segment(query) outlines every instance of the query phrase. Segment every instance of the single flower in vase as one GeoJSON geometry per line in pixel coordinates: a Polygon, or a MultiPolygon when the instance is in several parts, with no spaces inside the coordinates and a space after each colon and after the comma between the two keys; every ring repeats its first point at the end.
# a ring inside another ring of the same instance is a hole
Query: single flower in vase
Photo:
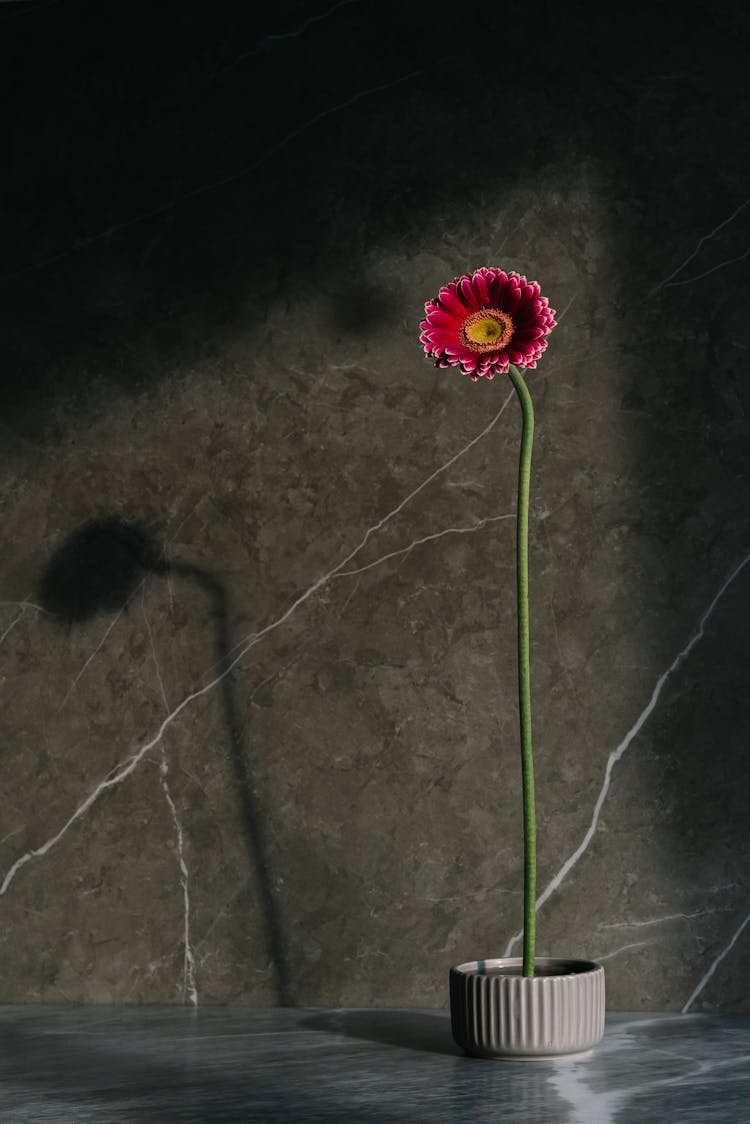
{"type": "Polygon", "coordinates": [[[602,1037],[604,1014],[603,968],[586,961],[535,959],[536,849],[529,646],[528,543],[529,491],[534,422],[533,406],[521,369],[533,369],[547,348],[547,336],[556,324],[555,313],[538,284],[515,272],[485,266],[451,281],[426,303],[420,338],[426,354],[440,368],[456,367],[474,382],[507,373],[517,394],[522,413],[518,487],[516,555],[517,581],[518,678],[523,804],[524,886],[523,954],[520,977],[509,961],[475,961],[451,970],[451,1005],[454,1036],[472,1054],[518,1058],[573,1053],[587,1049],[602,1037]],[[575,984],[562,993],[546,985],[559,983],[561,977],[577,978],[575,984]]]}

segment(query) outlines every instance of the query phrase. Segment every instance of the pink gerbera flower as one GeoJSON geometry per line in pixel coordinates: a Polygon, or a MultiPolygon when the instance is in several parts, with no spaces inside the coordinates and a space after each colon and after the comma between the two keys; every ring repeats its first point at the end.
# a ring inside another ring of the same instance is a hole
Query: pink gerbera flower
{"type": "Polygon", "coordinates": [[[426,319],[420,323],[420,338],[427,356],[434,359],[437,367],[457,366],[474,381],[483,376],[491,380],[497,372],[507,372],[511,363],[522,368],[534,368],[547,346],[546,336],[556,324],[554,311],[540,292],[540,286],[513,271],[508,272],[492,267],[482,267],[471,274],[458,277],[440,290],[438,296],[425,304],[426,319]]]}

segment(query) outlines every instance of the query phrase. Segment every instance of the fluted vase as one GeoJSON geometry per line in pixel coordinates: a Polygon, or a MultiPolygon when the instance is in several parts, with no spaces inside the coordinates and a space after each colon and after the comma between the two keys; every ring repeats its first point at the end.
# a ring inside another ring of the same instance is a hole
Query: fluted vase
{"type": "Polygon", "coordinates": [[[452,1031],[455,1040],[469,1055],[516,1060],[538,1060],[585,1053],[600,1041],[604,1033],[605,1003],[604,968],[592,961],[548,958],[536,958],[533,977],[523,977],[521,957],[471,961],[450,968],[450,998],[452,1031]]]}

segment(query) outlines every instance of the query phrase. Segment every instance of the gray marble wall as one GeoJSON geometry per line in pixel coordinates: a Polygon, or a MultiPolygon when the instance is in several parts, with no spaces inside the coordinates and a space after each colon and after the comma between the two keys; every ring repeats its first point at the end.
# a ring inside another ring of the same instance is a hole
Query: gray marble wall
{"type": "Polygon", "coordinates": [[[683,6],[680,15],[545,5],[471,16],[446,5],[287,3],[254,18],[239,5],[175,4],[144,12],[71,2],[3,5],[0,29],[7,157],[2,170],[0,693],[0,1000],[444,1007],[450,963],[518,951],[522,904],[520,777],[515,678],[514,521],[519,412],[507,379],[475,383],[425,361],[417,337],[424,302],[455,275],[488,263],[537,278],[559,317],[545,357],[528,378],[537,413],[530,536],[532,661],[539,860],[538,953],[603,960],[611,1009],[750,1010],[748,795],[750,532],[747,513],[750,191],[744,78],[750,23],[741,4],[683,6]]]}

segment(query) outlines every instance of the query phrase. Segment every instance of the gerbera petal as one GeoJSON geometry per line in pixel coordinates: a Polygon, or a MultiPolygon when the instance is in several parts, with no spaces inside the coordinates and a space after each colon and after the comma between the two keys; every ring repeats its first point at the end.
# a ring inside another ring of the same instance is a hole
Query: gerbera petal
{"type": "Polygon", "coordinates": [[[525,350],[511,347],[507,349],[507,353],[509,361],[515,364],[523,363],[527,357],[525,350]]]}
{"type": "Polygon", "coordinates": [[[514,321],[518,328],[532,326],[539,321],[538,313],[532,302],[522,300],[518,308],[514,317],[514,321]]]}
{"type": "Polygon", "coordinates": [[[486,279],[479,270],[471,277],[471,285],[475,296],[478,302],[478,307],[485,307],[491,304],[488,287],[486,279]]]}
{"type": "Polygon", "coordinates": [[[469,276],[465,276],[460,279],[458,286],[458,290],[464,303],[470,311],[476,311],[481,305],[479,304],[472,288],[471,279],[469,276]]]}
{"type": "Polygon", "coordinates": [[[505,288],[502,299],[502,303],[498,306],[501,310],[507,312],[515,322],[517,318],[516,314],[521,302],[521,291],[517,282],[509,279],[508,283],[505,288]]]}
{"type": "Polygon", "coordinates": [[[457,294],[455,286],[449,286],[441,290],[438,297],[439,304],[444,310],[453,315],[462,319],[466,318],[468,311],[466,307],[457,294]]]}
{"type": "Polygon", "coordinates": [[[428,322],[430,327],[449,331],[453,331],[456,335],[459,332],[464,319],[459,319],[451,313],[446,312],[441,309],[435,309],[428,316],[428,322]]]}
{"type": "Polygon", "coordinates": [[[459,347],[456,343],[455,338],[444,334],[431,337],[430,343],[433,348],[438,346],[444,349],[451,348],[455,348],[459,347]]]}

